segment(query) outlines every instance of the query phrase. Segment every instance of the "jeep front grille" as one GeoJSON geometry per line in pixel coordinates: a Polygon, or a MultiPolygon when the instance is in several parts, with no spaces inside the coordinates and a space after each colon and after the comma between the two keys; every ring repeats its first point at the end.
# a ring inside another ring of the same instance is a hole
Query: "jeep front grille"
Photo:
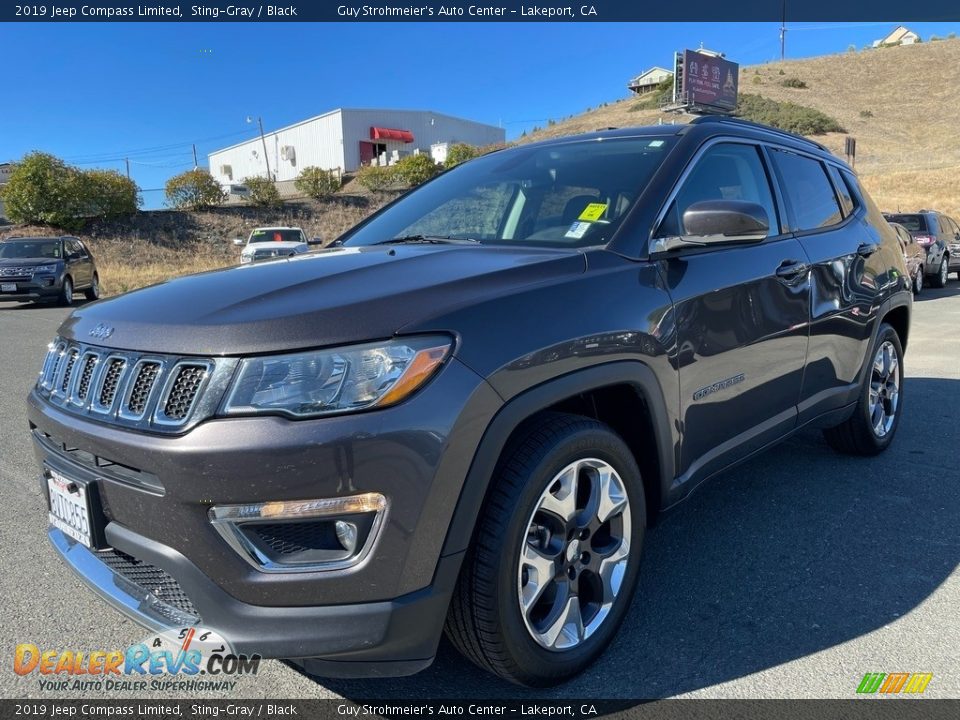
{"type": "Polygon", "coordinates": [[[161,370],[161,363],[154,361],[141,361],[134,371],[134,380],[125,403],[125,410],[132,416],[139,417],[143,415],[161,370]]]}
{"type": "Polygon", "coordinates": [[[214,415],[238,361],[228,358],[212,359],[108,350],[100,347],[57,339],[50,345],[37,384],[37,393],[51,404],[101,422],[165,433],[181,432],[214,415]]]}

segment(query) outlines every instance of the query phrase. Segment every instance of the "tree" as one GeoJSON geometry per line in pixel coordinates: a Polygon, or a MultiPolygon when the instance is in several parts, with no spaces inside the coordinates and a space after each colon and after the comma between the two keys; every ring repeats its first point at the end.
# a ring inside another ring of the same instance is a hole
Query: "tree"
{"type": "Polygon", "coordinates": [[[5,204],[7,217],[14,222],[29,224],[44,224],[71,229],[76,229],[80,209],[77,195],[79,190],[78,171],[66,165],[62,160],[46,153],[33,152],[26,155],[15,165],[8,182],[0,191],[0,196],[5,204]]]}
{"type": "Polygon", "coordinates": [[[363,166],[357,171],[356,176],[357,182],[365,188],[371,191],[377,192],[385,190],[393,186],[397,183],[397,175],[393,167],[373,166],[363,166]]]}
{"type": "Polygon", "coordinates": [[[116,171],[110,170],[91,170],[82,173],[84,187],[82,192],[89,213],[95,217],[110,218],[136,213],[141,201],[138,187],[133,181],[116,171]]]}
{"type": "Polygon", "coordinates": [[[318,200],[324,199],[329,197],[340,189],[340,180],[330,171],[324,170],[318,167],[312,166],[304,168],[294,183],[297,190],[305,195],[318,200]]]}
{"type": "Polygon", "coordinates": [[[441,169],[428,154],[409,155],[400,159],[393,167],[396,174],[402,183],[411,187],[419,185],[436,175],[441,169]]]}
{"type": "Polygon", "coordinates": [[[170,178],[165,184],[165,194],[168,203],[176,208],[198,210],[217,206],[226,201],[226,194],[219,184],[206,169],[196,168],[170,178]]]}
{"type": "Polygon", "coordinates": [[[261,207],[277,207],[283,204],[278,190],[274,182],[266,178],[254,177],[245,179],[245,184],[249,190],[251,202],[255,205],[261,207]]]}
{"type": "Polygon", "coordinates": [[[463,162],[479,157],[483,152],[480,148],[464,143],[456,143],[449,147],[446,159],[444,165],[445,168],[451,168],[463,162]]]}

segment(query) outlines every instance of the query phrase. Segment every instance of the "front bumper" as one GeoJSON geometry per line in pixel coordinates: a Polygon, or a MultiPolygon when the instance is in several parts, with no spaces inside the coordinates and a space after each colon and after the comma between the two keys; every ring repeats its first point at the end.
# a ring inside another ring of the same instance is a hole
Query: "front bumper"
{"type": "MultiPolygon", "coordinates": [[[[207,420],[181,436],[161,436],[122,428],[69,413],[31,392],[28,411],[38,463],[67,477],[97,485],[104,518],[107,545],[167,573],[189,597],[201,625],[218,630],[238,648],[267,657],[318,658],[337,663],[374,663],[374,670],[311,666],[311,671],[327,675],[413,672],[428,664],[436,648],[461,556],[458,552],[441,557],[442,546],[472,458],[488,420],[501,405],[500,397],[474,373],[453,359],[422,391],[405,403],[378,411],[297,422],[271,416],[207,420]],[[342,571],[262,573],[236,552],[214,528],[207,513],[212,505],[339,497],[367,492],[383,493],[390,506],[373,552],[360,564],[342,571]]],[[[51,531],[54,546],[91,587],[128,615],[145,625],[171,621],[152,600],[105,573],[98,555],[51,531]]]]}
{"type": "Polygon", "coordinates": [[[52,299],[58,297],[61,291],[61,284],[56,278],[40,276],[30,281],[7,281],[0,279],[0,283],[16,285],[16,291],[0,291],[0,301],[26,301],[46,299],[52,299]]]}
{"type": "Polygon", "coordinates": [[[361,677],[380,674],[400,675],[416,673],[432,662],[461,560],[460,555],[443,558],[431,587],[391,601],[315,607],[266,607],[241,603],[224,592],[184,556],[113,522],[105,528],[109,545],[176,578],[180,589],[189,596],[200,617],[192,617],[110,567],[102,558],[104,554],[89,550],[54,528],[47,533],[52,545],[72,570],[102,598],[131,619],[154,631],[173,630],[193,624],[213,629],[229,640],[236,653],[274,658],[301,659],[299,663],[312,672],[339,677],[361,677]]]}

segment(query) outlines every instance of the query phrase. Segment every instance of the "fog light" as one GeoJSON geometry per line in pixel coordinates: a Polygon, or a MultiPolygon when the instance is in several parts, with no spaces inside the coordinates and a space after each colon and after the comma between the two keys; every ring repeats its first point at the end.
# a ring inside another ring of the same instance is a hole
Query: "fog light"
{"type": "Polygon", "coordinates": [[[208,512],[211,523],[232,548],[261,572],[310,572],[345,569],[361,563],[372,552],[387,511],[386,498],[376,492],[345,497],[213,506],[208,512]]]}
{"type": "Polygon", "coordinates": [[[337,537],[343,547],[351,554],[355,551],[356,547],[358,530],[356,524],[346,521],[338,520],[335,524],[335,529],[337,537]]]}

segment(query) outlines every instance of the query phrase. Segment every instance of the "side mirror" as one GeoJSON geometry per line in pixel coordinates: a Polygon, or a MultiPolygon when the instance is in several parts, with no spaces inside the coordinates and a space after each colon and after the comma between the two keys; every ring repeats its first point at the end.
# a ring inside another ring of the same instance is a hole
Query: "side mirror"
{"type": "Polygon", "coordinates": [[[316,236],[318,237],[313,237],[308,240],[308,245],[315,246],[322,245],[324,241],[322,237],[316,236]]]}
{"type": "Polygon", "coordinates": [[[655,240],[652,248],[652,252],[667,252],[683,247],[700,247],[719,243],[758,242],[769,236],[769,220],[765,209],[758,204],[741,201],[727,200],[711,200],[692,203],[683,214],[683,235],[664,237],[655,240]]]}
{"type": "Polygon", "coordinates": [[[245,240],[242,238],[233,238],[232,242],[234,246],[241,246],[245,245],[245,240]]]}
{"type": "Polygon", "coordinates": [[[758,204],[731,200],[714,200],[697,202],[688,207],[683,216],[684,235],[707,242],[716,241],[761,241],[769,235],[769,219],[765,209],[758,204]]]}

